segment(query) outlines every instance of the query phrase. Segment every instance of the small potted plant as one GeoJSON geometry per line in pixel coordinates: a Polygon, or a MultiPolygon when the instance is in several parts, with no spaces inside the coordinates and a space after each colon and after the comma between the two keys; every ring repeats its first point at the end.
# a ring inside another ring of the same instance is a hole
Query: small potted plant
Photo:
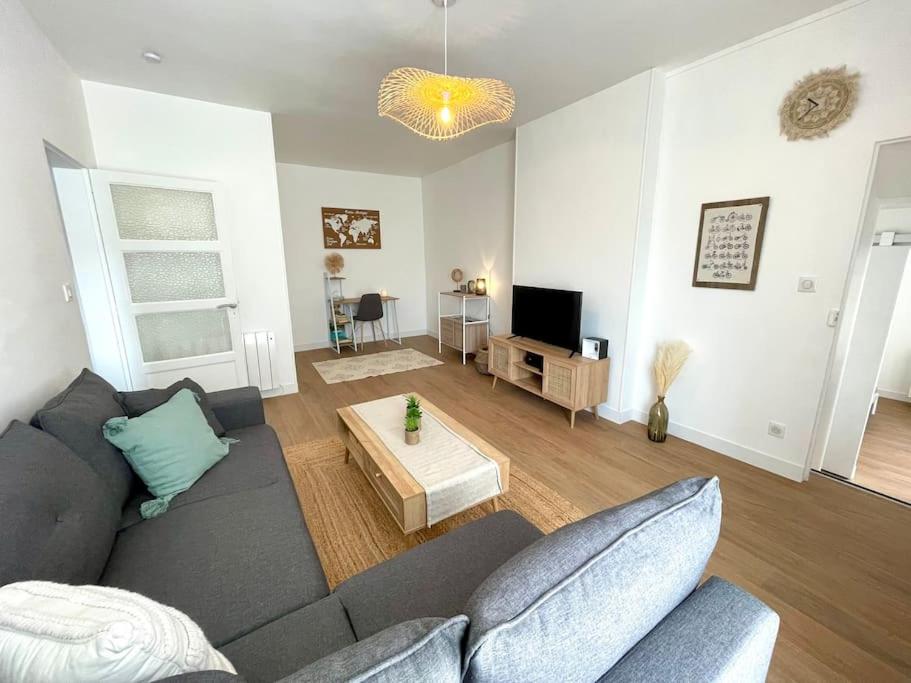
{"type": "Polygon", "coordinates": [[[405,442],[409,445],[414,445],[420,442],[420,435],[422,412],[419,399],[414,395],[410,395],[406,397],[406,407],[404,424],[405,428],[405,442]]]}

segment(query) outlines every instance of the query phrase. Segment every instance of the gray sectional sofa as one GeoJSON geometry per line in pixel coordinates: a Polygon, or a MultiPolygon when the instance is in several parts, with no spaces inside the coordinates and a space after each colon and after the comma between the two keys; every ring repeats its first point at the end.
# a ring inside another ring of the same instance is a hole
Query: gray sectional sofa
{"type": "Polygon", "coordinates": [[[198,681],[354,680],[585,681],[764,681],[778,629],[778,615],[749,594],[717,577],[698,585],[719,533],[721,502],[717,479],[689,479],[619,507],[603,511],[546,536],[516,513],[504,510],[467,525],[357,575],[331,593],[302,514],[274,431],[265,424],[260,395],[254,387],[202,395],[212,429],[238,440],[229,455],[174,501],[163,516],[143,521],[137,509],[149,496],[117,451],[101,437],[100,426],[112,416],[138,414],[165,401],[170,394],[162,390],[121,394],[86,370],[67,389],[38,412],[31,425],[14,422],[0,438],[0,584],[31,579],[110,585],[138,592],[189,614],[236,667],[240,676],[216,672],[189,674],[173,680],[198,681]]]}

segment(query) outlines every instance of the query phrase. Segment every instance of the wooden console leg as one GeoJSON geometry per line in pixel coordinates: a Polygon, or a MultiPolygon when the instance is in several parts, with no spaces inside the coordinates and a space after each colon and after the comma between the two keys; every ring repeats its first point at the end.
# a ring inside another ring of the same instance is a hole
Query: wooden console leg
{"type": "Polygon", "coordinates": [[[492,500],[492,504],[494,512],[498,512],[500,508],[499,506],[499,502],[498,497],[494,497],[492,500]]]}
{"type": "Polygon", "coordinates": [[[594,416],[596,423],[599,419],[599,407],[600,406],[596,405],[592,407],[592,412],[594,416]]]}
{"type": "Polygon", "coordinates": [[[573,430],[575,421],[576,411],[572,410],[571,412],[570,410],[570,420],[571,430],[572,428],[573,430]]]}
{"type": "Polygon", "coordinates": [[[493,379],[492,388],[492,390],[495,389],[497,382],[498,378],[499,377],[495,375],[493,379]]]}

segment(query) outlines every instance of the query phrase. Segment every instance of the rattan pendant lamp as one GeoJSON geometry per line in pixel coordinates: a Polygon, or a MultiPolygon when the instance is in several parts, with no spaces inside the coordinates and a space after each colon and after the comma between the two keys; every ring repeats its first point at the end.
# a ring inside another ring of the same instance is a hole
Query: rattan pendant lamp
{"type": "Polygon", "coordinates": [[[515,94],[506,82],[490,78],[472,78],[448,75],[448,9],[456,0],[431,0],[444,9],[444,72],[441,74],[414,67],[397,68],[387,74],[380,84],[378,95],[378,115],[393,119],[423,137],[440,141],[452,139],[486,124],[507,122],[515,110],[515,94]]]}

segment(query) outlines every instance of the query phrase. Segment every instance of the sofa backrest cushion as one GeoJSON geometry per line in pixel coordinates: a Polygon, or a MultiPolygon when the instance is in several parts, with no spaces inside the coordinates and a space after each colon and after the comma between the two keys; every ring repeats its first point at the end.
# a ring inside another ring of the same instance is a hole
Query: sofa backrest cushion
{"type": "Polygon", "coordinates": [[[199,384],[189,378],[184,378],[163,389],[149,389],[120,393],[120,397],[128,417],[132,418],[141,416],[147,412],[164,404],[182,389],[186,388],[193,392],[197,397],[199,405],[209,425],[218,437],[224,436],[225,429],[209,405],[207,394],[199,384]]]}
{"type": "Polygon", "coordinates": [[[464,609],[470,620],[464,665],[466,681],[538,680],[593,681],[602,675],[695,589],[718,538],[722,502],[717,478],[684,480],[619,507],[608,509],[553,532],[524,549],[500,567],[477,588],[464,609]]]}
{"type": "Polygon", "coordinates": [[[111,495],[121,508],[124,504],[136,480],[130,466],[116,447],[106,441],[102,433],[102,426],[109,418],[126,416],[118,392],[109,383],[85,368],[72,383],[37,412],[35,419],[42,429],[59,439],[88,464],[107,485],[111,495]]]}
{"type": "Polygon", "coordinates": [[[283,683],[322,683],[326,681],[388,682],[409,681],[433,681],[437,683],[461,683],[462,643],[468,621],[464,615],[449,618],[424,618],[399,623],[314,662],[282,680],[283,683]]]}
{"type": "Polygon", "coordinates": [[[101,575],[114,542],[120,510],[111,497],[105,485],[90,467],[53,436],[20,422],[13,422],[0,438],[0,522],[4,526],[0,538],[0,585],[24,580],[39,579],[75,584],[96,582],[101,575]]]}

